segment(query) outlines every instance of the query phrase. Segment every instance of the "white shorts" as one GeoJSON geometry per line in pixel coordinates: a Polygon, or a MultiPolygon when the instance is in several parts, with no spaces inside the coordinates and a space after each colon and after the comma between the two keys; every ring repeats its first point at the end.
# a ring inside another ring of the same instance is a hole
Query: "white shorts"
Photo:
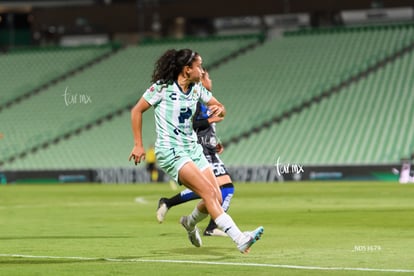
{"type": "Polygon", "coordinates": [[[156,148],[155,150],[158,164],[160,168],[179,184],[181,185],[178,178],[179,170],[188,162],[194,162],[201,172],[210,166],[207,160],[203,153],[202,145],[195,143],[194,148],[187,150],[183,149],[171,148],[156,148]]]}

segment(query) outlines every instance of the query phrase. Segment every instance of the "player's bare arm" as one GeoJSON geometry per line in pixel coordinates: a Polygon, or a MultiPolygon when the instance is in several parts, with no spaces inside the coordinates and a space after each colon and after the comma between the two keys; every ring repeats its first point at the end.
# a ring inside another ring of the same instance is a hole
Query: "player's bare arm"
{"type": "Polygon", "coordinates": [[[142,137],[142,114],[152,106],[142,97],[137,103],[131,110],[131,124],[134,140],[134,146],[131,153],[129,157],[129,162],[132,158],[136,165],[145,159],[145,150],[143,146],[142,137]]]}
{"type": "Polygon", "coordinates": [[[221,122],[224,118],[224,117],[217,116],[215,115],[211,115],[207,120],[209,124],[221,122]]]}

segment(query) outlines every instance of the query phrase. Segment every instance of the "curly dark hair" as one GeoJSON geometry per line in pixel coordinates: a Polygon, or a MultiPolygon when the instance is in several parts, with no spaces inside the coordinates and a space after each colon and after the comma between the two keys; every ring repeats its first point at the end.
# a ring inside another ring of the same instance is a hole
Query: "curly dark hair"
{"type": "Polygon", "coordinates": [[[151,80],[152,83],[158,82],[162,84],[168,84],[172,83],[177,79],[179,74],[182,70],[185,65],[191,65],[194,60],[199,54],[195,52],[190,49],[180,49],[182,50],[169,49],[156,61],[154,69],[151,80]]]}

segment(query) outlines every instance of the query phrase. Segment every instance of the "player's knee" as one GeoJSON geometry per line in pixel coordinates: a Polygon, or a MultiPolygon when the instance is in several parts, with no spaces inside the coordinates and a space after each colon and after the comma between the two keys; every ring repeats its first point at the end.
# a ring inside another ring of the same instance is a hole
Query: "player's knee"
{"type": "Polygon", "coordinates": [[[219,202],[221,205],[222,198],[221,193],[218,193],[216,189],[212,186],[206,186],[204,190],[202,195],[200,195],[204,200],[206,202],[213,202],[211,201],[219,202]]]}

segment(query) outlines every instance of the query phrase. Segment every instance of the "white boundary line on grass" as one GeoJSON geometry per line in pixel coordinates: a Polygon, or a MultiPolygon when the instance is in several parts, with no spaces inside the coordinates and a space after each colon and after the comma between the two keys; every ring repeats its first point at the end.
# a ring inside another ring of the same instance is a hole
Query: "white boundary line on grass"
{"type": "Polygon", "coordinates": [[[250,263],[224,262],[197,261],[185,260],[173,260],[139,259],[135,258],[131,259],[109,258],[89,257],[65,256],[43,256],[16,254],[0,254],[0,257],[26,258],[37,259],[64,259],[69,260],[92,261],[122,262],[163,263],[171,263],[194,264],[225,266],[242,266],[259,267],[282,268],[290,269],[309,270],[320,270],[343,271],[361,271],[384,272],[414,273],[414,270],[408,269],[392,269],[370,268],[344,267],[330,267],[308,266],[294,265],[250,263]]]}

